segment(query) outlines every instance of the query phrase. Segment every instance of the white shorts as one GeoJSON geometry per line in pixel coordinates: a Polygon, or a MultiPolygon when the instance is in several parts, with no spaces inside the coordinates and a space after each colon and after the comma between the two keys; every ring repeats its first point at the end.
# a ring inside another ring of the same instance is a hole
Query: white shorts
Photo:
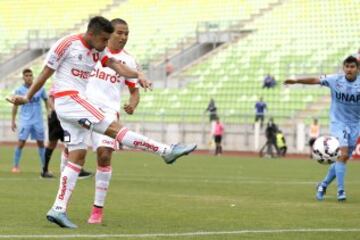
{"type": "MultiPolygon", "coordinates": [[[[97,133],[93,131],[92,133],[91,131],[91,139],[93,151],[95,151],[100,147],[105,147],[110,148],[114,150],[118,149],[118,142],[112,138],[102,134],[97,133]]],[[[101,107],[100,109],[104,111],[105,112],[104,114],[107,119],[114,121],[119,121],[119,116],[118,112],[108,108],[101,107]]]]}
{"type": "Polygon", "coordinates": [[[80,149],[87,149],[86,138],[89,134],[89,130],[93,130],[99,133],[104,133],[109,126],[112,122],[112,119],[108,119],[101,110],[96,107],[91,103],[83,96],[79,95],[77,91],[62,91],[54,94],[55,100],[55,109],[59,119],[61,125],[64,130],[64,143],[66,144],[70,151],[80,149]]]}

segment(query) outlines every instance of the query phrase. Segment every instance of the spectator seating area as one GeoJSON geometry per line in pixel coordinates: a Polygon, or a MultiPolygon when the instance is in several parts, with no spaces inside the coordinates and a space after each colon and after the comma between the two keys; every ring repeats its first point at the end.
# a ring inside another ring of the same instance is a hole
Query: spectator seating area
{"type": "Polygon", "coordinates": [[[88,19],[90,15],[94,15],[107,6],[112,3],[112,0],[104,0],[100,1],[90,0],[92,1],[79,0],[75,1],[71,0],[56,1],[32,0],[1,0],[0,15],[0,55],[8,54],[12,52],[17,44],[26,44],[29,33],[33,30],[39,30],[43,37],[54,37],[72,27],[83,20],[88,19]]]}
{"type": "Polygon", "coordinates": [[[219,1],[197,0],[198,1],[188,0],[165,1],[157,0],[131,0],[125,2],[104,15],[110,19],[119,17],[125,19],[128,23],[130,27],[130,38],[127,48],[131,53],[135,55],[142,64],[146,64],[151,60],[159,56],[165,56],[167,49],[176,47],[179,43],[184,42],[186,38],[192,37],[196,37],[196,30],[200,22],[210,22],[215,21],[224,29],[228,28],[230,24],[249,19],[252,14],[256,14],[262,9],[267,7],[271,3],[276,2],[276,0],[240,0],[236,1],[230,0],[219,1]]]}

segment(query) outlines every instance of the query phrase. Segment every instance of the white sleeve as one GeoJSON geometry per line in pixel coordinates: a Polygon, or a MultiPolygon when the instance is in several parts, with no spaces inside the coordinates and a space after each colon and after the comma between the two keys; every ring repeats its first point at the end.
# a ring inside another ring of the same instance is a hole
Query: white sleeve
{"type": "Polygon", "coordinates": [[[72,43],[71,41],[67,41],[67,39],[61,39],[55,43],[51,48],[49,51],[45,60],[45,65],[51,68],[52,69],[56,70],[64,59],[65,59],[70,51],[69,49],[72,43]]]}

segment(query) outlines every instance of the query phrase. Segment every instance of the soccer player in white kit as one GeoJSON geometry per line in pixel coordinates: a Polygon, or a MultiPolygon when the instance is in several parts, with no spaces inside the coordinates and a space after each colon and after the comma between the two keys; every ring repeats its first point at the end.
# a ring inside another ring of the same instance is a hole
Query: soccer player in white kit
{"type": "Polygon", "coordinates": [[[142,87],[146,89],[151,87],[151,83],[147,81],[142,73],[131,69],[117,60],[106,55],[105,50],[111,34],[114,30],[111,23],[105,18],[98,16],[92,18],[88,25],[86,33],[64,37],[57,42],[49,51],[44,68],[25,96],[13,96],[7,100],[16,105],[21,105],[30,101],[33,96],[56,71],[54,86],[55,109],[64,131],[64,140],[69,150],[69,161],[61,174],[59,187],[54,204],[47,214],[47,219],[61,227],[70,228],[78,228],[75,224],[70,221],[66,213],[68,202],[75,187],[79,172],[84,164],[87,146],[85,142],[85,138],[90,130],[109,136],[125,146],[140,149],[158,154],[169,164],[173,163],[176,159],[191,152],[196,148],[196,144],[186,145],[177,144],[170,146],[153,140],[129,130],[118,122],[108,118],[101,110],[88,101],[84,95],[88,78],[99,60],[102,65],[115,70],[118,74],[127,78],[137,78],[142,87]]]}
{"type": "MultiPolygon", "coordinates": [[[[99,62],[91,75],[87,84],[86,95],[93,104],[103,110],[107,116],[115,121],[119,121],[119,108],[121,100],[121,90],[126,84],[130,93],[129,103],[124,105],[124,109],[127,114],[132,114],[138,104],[140,99],[137,79],[133,78],[127,79],[119,75],[112,69],[102,67],[99,62]]],[[[93,224],[101,224],[103,217],[103,209],[112,173],[111,161],[112,153],[116,148],[117,144],[115,140],[107,136],[98,133],[92,132],[91,137],[93,148],[97,154],[97,169],[95,177],[95,195],[94,202],[90,218],[88,219],[88,223],[93,224]]],[[[111,21],[115,31],[112,33],[107,46],[105,50],[108,56],[112,57],[133,69],[139,69],[135,59],[125,51],[124,47],[128,39],[129,32],[128,25],[123,19],[116,18],[111,21]]]]}

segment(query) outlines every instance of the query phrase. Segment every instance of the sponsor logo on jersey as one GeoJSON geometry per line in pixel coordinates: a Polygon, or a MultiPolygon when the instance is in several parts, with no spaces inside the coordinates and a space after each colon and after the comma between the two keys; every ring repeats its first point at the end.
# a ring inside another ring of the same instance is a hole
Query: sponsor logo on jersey
{"type": "Polygon", "coordinates": [[[335,90],[335,95],[337,100],[344,102],[351,103],[359,103],[360,99],[360,94],[356,94],[356,95],[348,93],[340,92],[336,92],[335,90]]]}
{"type": "Polygon", "coordinates": [[[90,72],[85,71],[73,68],[72,70],[71,68],[71,72],[73,76],[78,77],[82,79],[88,79],[90,75],[90,72]]]}
{"type": "Polygon", "coordinates": [[[114,74],[109,74],[105,72],[100,70],[101,69],[96,69],[96,70],[92,72],[90,76],[93,77],[95,77],[99,79],[113,83],[121,83],[120,76],[118,73],[114,74]]]}

